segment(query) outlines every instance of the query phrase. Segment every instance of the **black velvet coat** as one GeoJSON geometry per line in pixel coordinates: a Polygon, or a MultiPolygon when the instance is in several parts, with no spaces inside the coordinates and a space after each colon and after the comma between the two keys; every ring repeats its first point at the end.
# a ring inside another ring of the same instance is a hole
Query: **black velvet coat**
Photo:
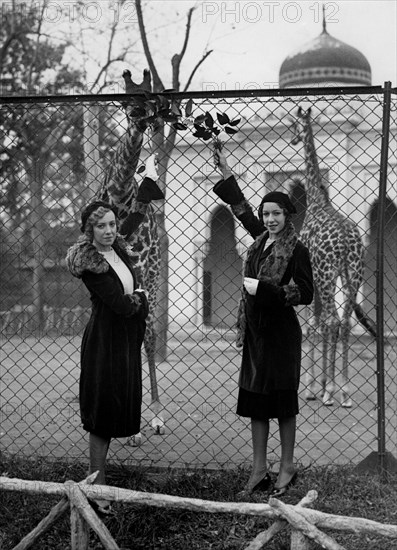
{"type": "MultiPolygon", "coordinates": [[[[259,281],[256,296],[248,295],[246,305],[246,328],[239,382],[239,387],[258,394],[268,394],[275,391],[297,390],[299,385],[301,362],[302,331],[293,305],[310,304],[313,298],[313,280],[308,248],[298,241],[282,278],[278,285],[269,282],[259,281]],[[288,295],[288,286],[292,282],[294,289],[292,300],[288,295]]],[[[233,212],[254,239],[263,233],[262,243],[257,243],[256,251],[248,251],[244,276],[258,278],[256,254],[260,252],[268,235],[263,224],[254,214],[248,202],[244,200],[232,205],[233,212]]],[[[237,185],[233,177],[218,183],[213,190],[229,205],[230,188],[237,185]]],[[[271,253],[272,244],[264,253],[264,257],[271,253]]]]}
{"type": "MultiPolygon", "coordinates": [[[[69,249],[67,257],[68,266],[72,274],[82,280],[89,291],[92,304],[92,314],[82,337],[81,356],[80,401],[81,417],[84,429],[103,438],[125,437],[138,433],[140,429],[142,390],[142,371],[141,350],[146,324],[145,319],[148,312],[147,298],[142,292],[125,295],[122,283],[114,270],[92,244],[84,236],[69,249]]],[[[136,279],[125,241],[119,237],[112,246],[131,271],[136,287],[136,279]]]]}

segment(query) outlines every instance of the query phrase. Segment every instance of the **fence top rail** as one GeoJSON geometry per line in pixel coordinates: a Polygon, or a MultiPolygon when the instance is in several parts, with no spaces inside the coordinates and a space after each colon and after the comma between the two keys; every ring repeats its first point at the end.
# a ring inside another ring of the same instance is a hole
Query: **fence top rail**
{"type": "MultiPolygon", "coordinates": [[[[255,97],[286,97],[309,96],[369,95],[382,93],[386,90],[384,86],[379,85],[377,86],[367,86],[319,87],[276,89],[225,90],[209,91],[194,91],[176,92],[171,90],[151,94],[154,95],[163,95],[177,99],[188,99],[246,98],[255,97]]],[[[125,101],[128,96],[146,97],[144,94],[136,93],[138,94],[101,94],[51,95],[43,96],[39,95],[13,96],[0,96],[0,104],[48,103],[86,103],[110,101],[125,101]]],[[[397,94],[397,88],[391,88],[391,92],[397,94]]]]}

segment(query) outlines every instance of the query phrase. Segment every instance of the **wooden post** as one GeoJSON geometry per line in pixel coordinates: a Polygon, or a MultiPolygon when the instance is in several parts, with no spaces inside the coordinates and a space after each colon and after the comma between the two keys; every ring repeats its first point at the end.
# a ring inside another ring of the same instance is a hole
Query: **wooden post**
{"type": "Polygon", "coordinates": [[[89,531],[88,526],[80,514],[79,510],[72,498],[72,493],[75,489],[75,483],[71,481],[66,481],[65,484],[68,490],[68,494],[70,503],[70,512],[71,534],[71,550],[89,550],[89,531]]]}
{"type": "MultiPolygon", "coordinates": [[[[291,534],[291,550],[309,550],[309,546],[310,547],[308,538],[302,533],[294,529],[291,534]]],[[[318,495],[317,491],[312,490],[298,503],[297,507],[312,507],[313,503],[317,499],[318,495]]]]}
{"type": "Polygon", "coordinates": [[[54,506],[46,517],[27,535],[12,549],[15,550],[26,550],[32,546],[36,542],[38,538],[46,532],[51,527],[53,523],[57,520],[67,511],[69,507],[69,503],[67,498],[65,496],[58,504],[54,506]]]}
{"type": "MultiPolygon", "coordinates": [[[[266,530],[258,534],[244,550],[261,550],[267,542],[268,542],[279,532],[288,525],[288,521],[280,519],[275,522],[266,530]]],[[[291,550],[308,550],[308,540],[301,532],[293,531],[291,535],[291,550]]],[[[296,506],[298,508],[311,507],[318,496],[317,491],[311,490],[301,500],[296,506]]]]}
{"type": "MultiPolygon", "coordinates": [[[[67,482],[68,493],[71,505],[75,507],[77,513],[81,514],[82,517],[97,534],[106,550],[120,550],[117,544],[107,528],[93,510],[86,497],[77,483],[70,481],[67,482]]],[[[75,546],[75,550],[85,550],[89,547],[82,546],[86,541],[86,531],[80,529],[79,533],[75,533],[74,543],[81,544],[81,546],[75,546]]]]}
{"type": "Polygon", "coordinates": [[[270,498],[269,503],[276,511],[278,513],[286,519],[291,526],[292,529],[296,529],[319,544],[324,548],[328,550],[346,550],[345,547],[341,546],[330,537],[321,531],[298,512],[278,499],[270,498]]]}
{"type": "Polygon", "coordinates": [[[71,508],[70,516],[71,530],[71,550],[89,550],[89,530],[87,524],[81,516],[76,506],[72,503],[71,508]]]}

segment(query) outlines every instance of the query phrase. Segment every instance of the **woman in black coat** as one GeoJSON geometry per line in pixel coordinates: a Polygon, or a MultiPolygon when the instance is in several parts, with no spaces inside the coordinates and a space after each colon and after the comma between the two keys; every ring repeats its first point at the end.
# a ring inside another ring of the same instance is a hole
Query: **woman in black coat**
{"type": "MultiPolygon", "coordinates": [[[[142,392],[142,370],[141,349],[145,332],[148,304],[145,291],[138,286],[132,258],[127,242],[120,233],[127,237],[140,224],[143,207],[130,214],[119,228],[117,209],[103,201],[94,201],[83,210],[81,230],[83,234],[67,252],[67,264],[72,275],[81,279],[90,293],[92,312],[82,338],[80,388],[80,408],[83,427],[89,434],[90,472],[99,471],[96,483],[105,485],[105,462],[111,438],[127,437],[140,432],[142,392]]],[[[138,193],[139,200],[145,204],[162,194],[153,180],[145,178],[138,193]]],[[[99,512],[109,513],[109,506],[103,501],[96,501],[99,512]]]]}
{"type": "Polygon", "coordinates": [[[286,193],[270,192],[262,200],[257,218],[241,192],[222,152],[217,151],[216,158],[224,178],[214,186],[214,191],[222,200],[230,205],[234,213],[255,240],[248,250],[244,268],[243,289],[239,307],[237,323],[237,347],[242,348],[242,361],[239,379],[237,414],[251,418],[253,450],[253,470],[244,492],[271,489],[271,479],[267,469],[267,444],[269,432],[269,419],[278,418],[281,447],[281,456],[279,473],[272,492],[272,496],[282,496],[297,477],[293,459],[298,408],[298,389],[300,377],[302,333],[296,313],[293,306],[312,303],[313,295],[313,281],[308,249],[299,240],[291,219],[296,210],[286,193]]]}

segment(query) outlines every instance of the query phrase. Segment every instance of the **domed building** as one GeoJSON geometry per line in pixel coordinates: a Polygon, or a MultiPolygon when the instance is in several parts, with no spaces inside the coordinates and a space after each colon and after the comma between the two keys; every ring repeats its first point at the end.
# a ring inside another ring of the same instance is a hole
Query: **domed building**
{"type": "Polygon", "coordinates": [[[323,32],[313,40],[307,43],[286,58],[280,67],[279,76],[279,88],[306,87],[318,86],[322,84],[327,85],[341,86],[345,85],[354,86],[364,86],[371,85],[371,68],[367,59],[360,51],[344,42],[333,37],[327,32],[325,19],[323,20],[323,32]]]}

